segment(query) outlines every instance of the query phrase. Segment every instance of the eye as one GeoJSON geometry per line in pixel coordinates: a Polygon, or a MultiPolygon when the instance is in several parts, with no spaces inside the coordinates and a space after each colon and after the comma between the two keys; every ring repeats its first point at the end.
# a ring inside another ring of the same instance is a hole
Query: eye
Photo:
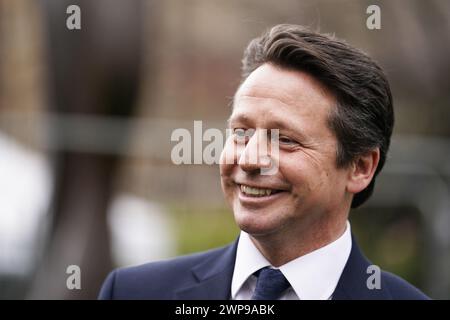
{"type": "Polygon", "coordinates": [[[286,136],[280,136],[279,139],[279,143],[287,145],[297,144],[298,143],[294,140],[286,136]]]}
{"type": "Polygon", "coordinates": [[[250,129],[239,128],[235,128],[234,130],[233,128],[233,133],[234,141],[239,144],[242,143],[247,144],[248,142],[255,132],[255,129],[250,128],[250,129]]]}
{"type": "Polygon", "coordinates": [[[237,129],[233,129],[233,134],[237,137],[242,138],[246,136],[246,130],[241,128],[235,128],[237,129]]]}
{"type": "Polygon", "coordinates": [[[235,143],[240,144],[247,144],[247,143],[249,139],[248,134],[248,130],[241,128],[234,128],[233,131],[233,136],[235,143]]]}

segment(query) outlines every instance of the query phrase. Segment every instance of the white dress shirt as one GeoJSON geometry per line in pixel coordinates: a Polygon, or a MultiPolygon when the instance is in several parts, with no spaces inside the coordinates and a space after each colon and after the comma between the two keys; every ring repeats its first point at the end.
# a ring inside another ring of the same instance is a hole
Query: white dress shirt
{"type": "MultiPolygon", "coordinates": [[[[352,245],[350,224],[347,220],[346,230],[338,239],[327,245],[305,255],[297,258],[283,265],[278,268],[290,283],[291,287],[281,296],[280,300],[324,300],[331,299],[350,254],[352,245]]],[[[256,286],[256,277],[252,274],[263,267],[271,266],[267,260],[260,252],[251,240],[248,234],[241,231],[237,249],[236,259],[232,281],[231,292],[233,300],[250,300],[256,286]]]]}

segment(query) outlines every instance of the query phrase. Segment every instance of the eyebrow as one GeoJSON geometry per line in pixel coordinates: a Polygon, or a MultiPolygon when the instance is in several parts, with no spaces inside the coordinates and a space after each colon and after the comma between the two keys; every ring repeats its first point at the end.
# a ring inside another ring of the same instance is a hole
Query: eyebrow
{"type": "MultiPolygon", "coordinates": [[[[307,135],[296,126],[293,122],[287,123],[283,121],[277,119],[273,119],[268,121],[265,129],[275,129],[284,130],[297,136],[304,141],[309,141],[308,135],[307,135]]],[[[245,125],[250,127],[255,126],[248,114],[241,113],[235,116],[232,116],[227,120],[229,126],[232,122],[245,124],[245,125]]]]}
{"type": "MultiPolygon", "coordinates": [[[[266,129],[279,129],[294,130],[292,129],[296,127],[293,123],[287,123],[287,124],[283,121],[277,119],[273,119],[268,121],[268,124],[266,129]]],[[[240,113],[236,116],[231,115],[227,122],[229,124],[233,122],[237,122],[245,124],[252,126],[253,122],[248,114],[242,113],[240,113]]]]}
{"type": "Polygon", "coordinates": [[[250,119],[246,114],[242,114],[242,113],[235,116],[233,116],[233,113],[227,120],[227,124],[229,125],[233,122],[238,122],[248,124],[252,121],[250,119]]]}

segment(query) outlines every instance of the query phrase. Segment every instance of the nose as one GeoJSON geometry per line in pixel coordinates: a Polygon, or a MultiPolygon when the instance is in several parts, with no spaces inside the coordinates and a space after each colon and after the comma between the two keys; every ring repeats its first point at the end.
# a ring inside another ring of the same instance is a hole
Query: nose
{"type": "Polygon", "coordinates": [[[249,173],[260,173],[261,169],[265,168],[267,169],[271,167],[271,162],[270,157],[268,151],[268,147],[267,130],[262,129],[258,129],[249,139],[243,151],[239,157],[238,164],[241,169],[249,173]]]}

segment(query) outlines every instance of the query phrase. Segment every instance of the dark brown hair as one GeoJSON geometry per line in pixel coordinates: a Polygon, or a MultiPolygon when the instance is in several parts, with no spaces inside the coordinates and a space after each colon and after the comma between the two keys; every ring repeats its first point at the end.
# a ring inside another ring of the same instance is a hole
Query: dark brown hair
{"type": "Polygon", "coordinates": [[[261,36],[252,40],[244,52],[242,73],[243,79],[264,63],[271,63],[283,68],[306,72],[318,80],[329,90],[333,93],[337,101],[337,106],[329,118],[329,125],[338,139],[337,156],[337,167],[345,167],[358,157],[376,148],[380,148],[380,160],[374,176],[368,187],[354,196],[352,203],[352,209],[358,207],[368,199],[373,192],[376,177],[384,165],[393,129],[394,120],[392,96],[388,81],[381,67],[363,52],[332,36],[313,32],[302,26],[285,24],[275,26],[261,36]]]}

